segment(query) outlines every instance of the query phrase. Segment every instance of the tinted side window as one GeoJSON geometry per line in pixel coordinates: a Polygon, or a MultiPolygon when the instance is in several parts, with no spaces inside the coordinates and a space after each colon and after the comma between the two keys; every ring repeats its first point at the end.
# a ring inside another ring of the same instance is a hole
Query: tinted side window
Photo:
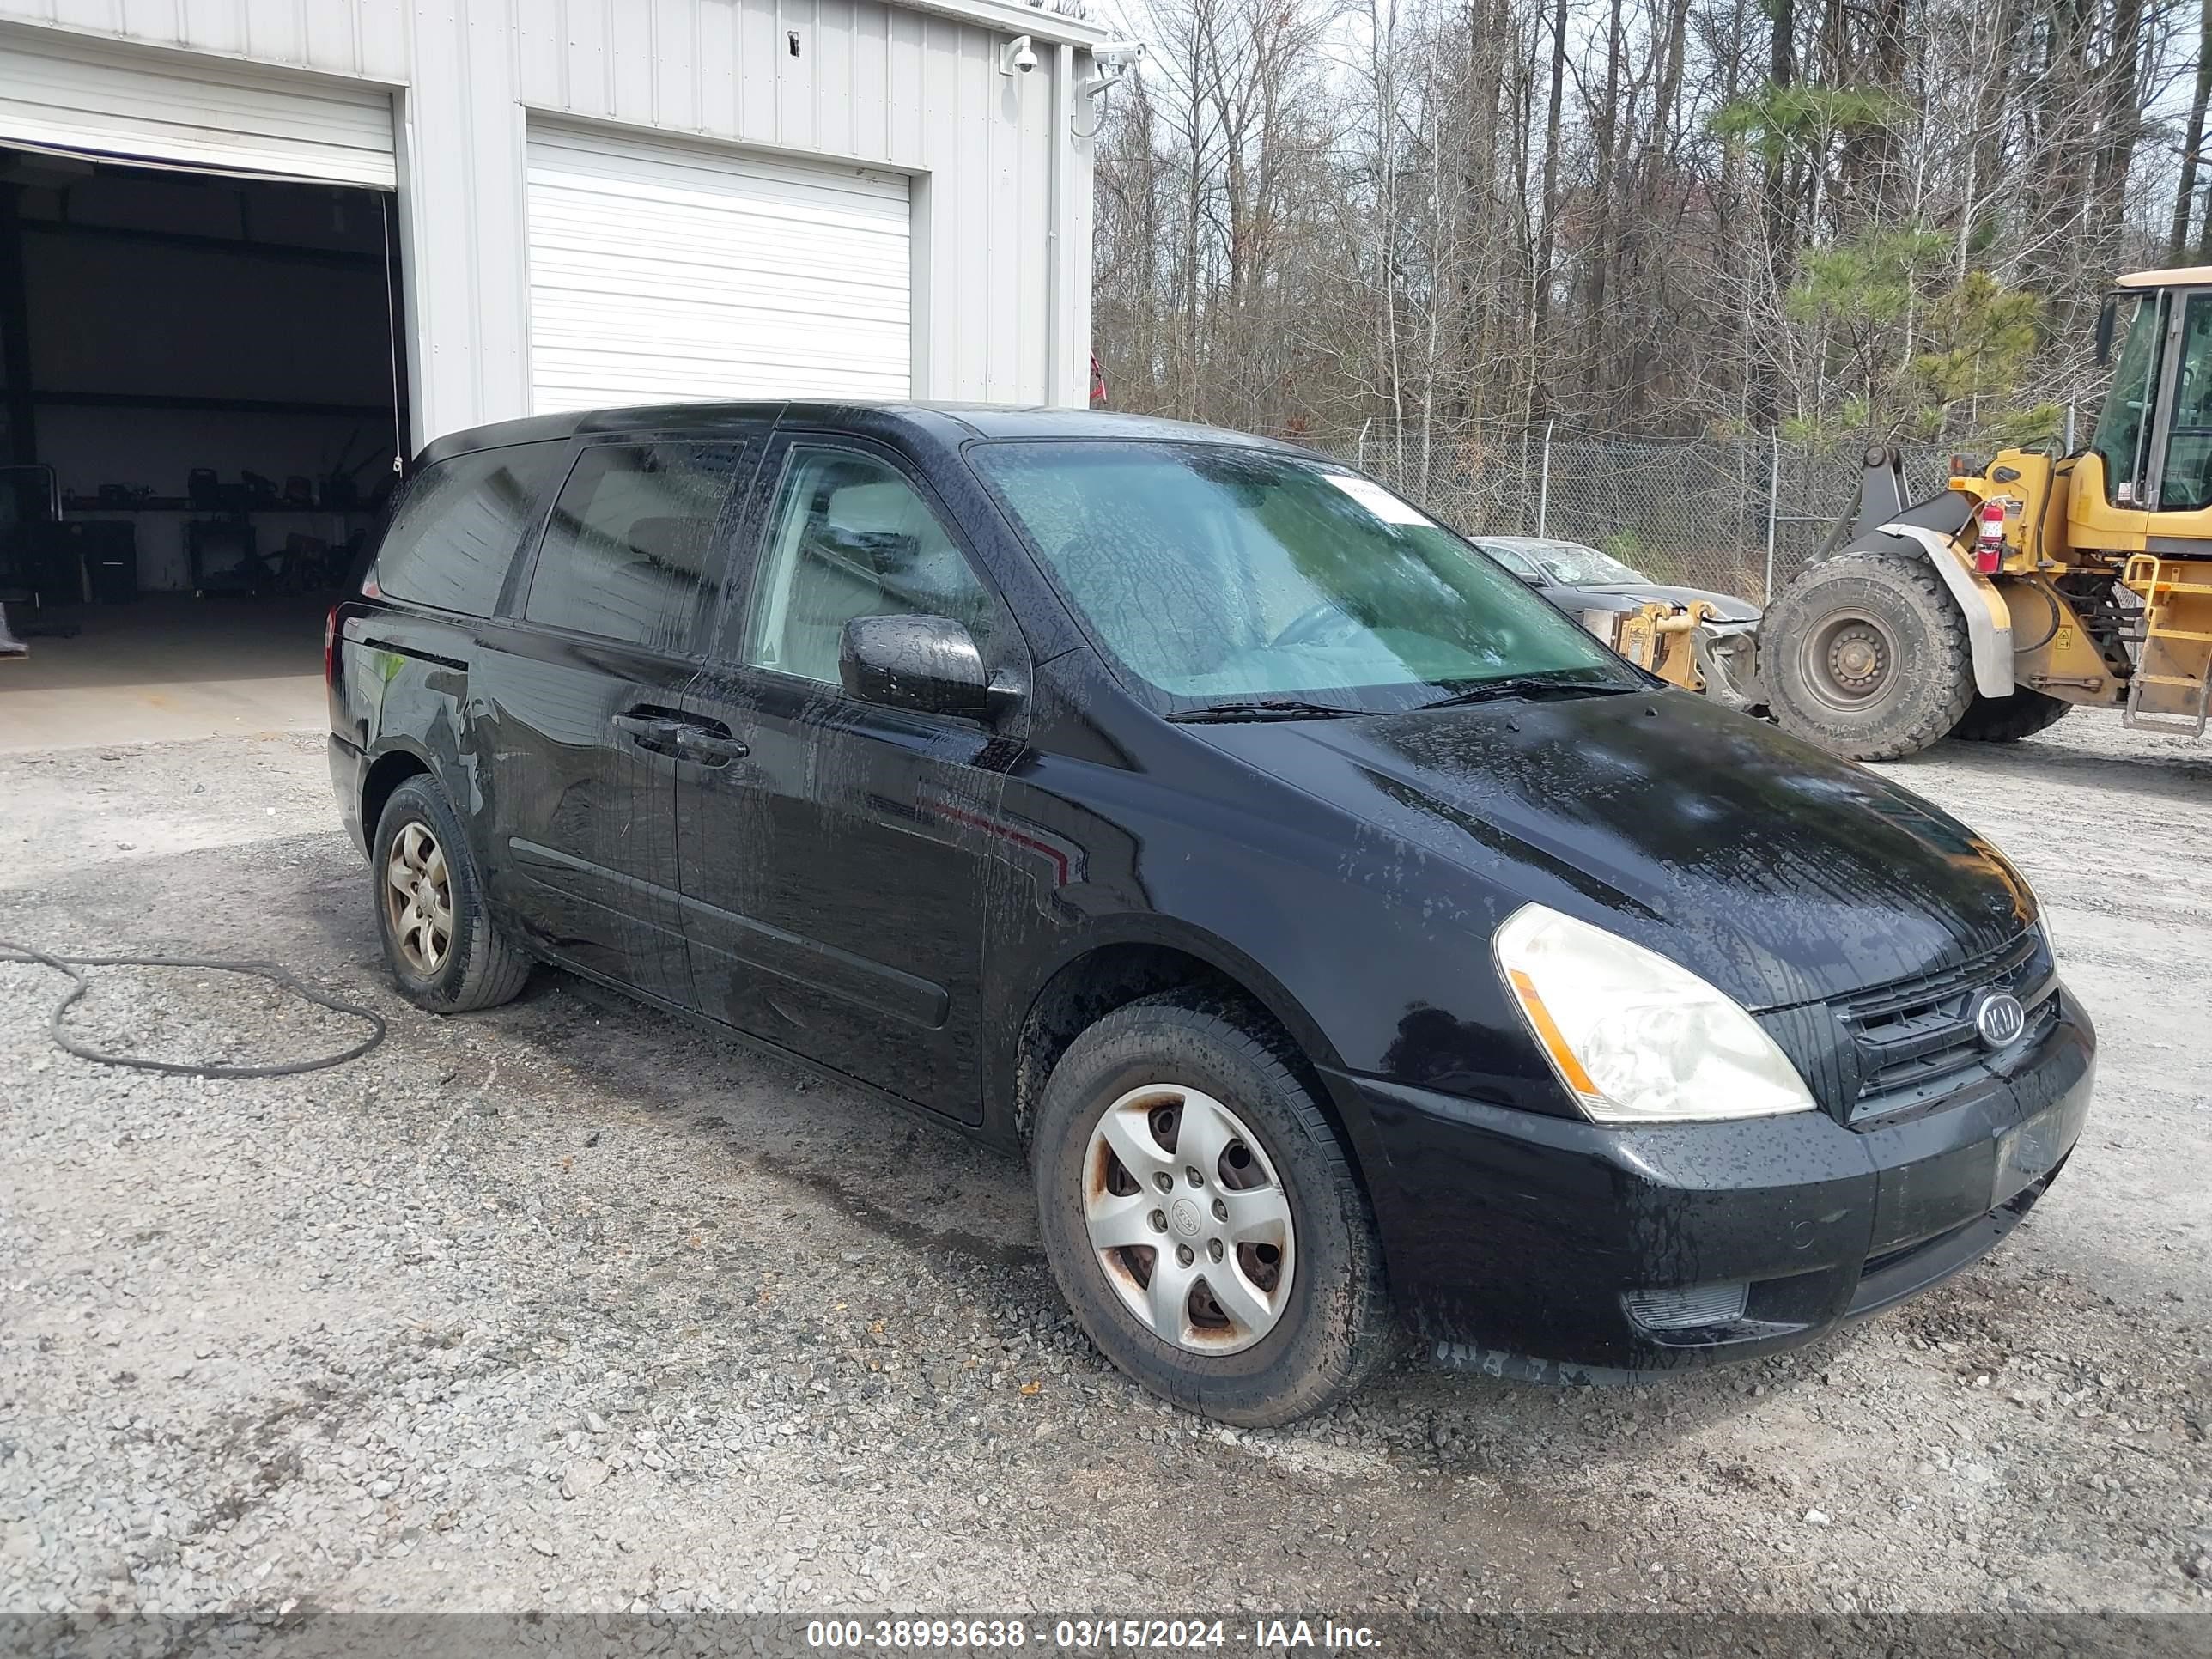
{"type": "Polygon", "coordinates": [[[560,492],[538,553],[524,611],[526,620],[667,652],[688,651],[717,579],[713,559],[720,518],[735,478],[741,447],[733,444],[662,443],[597,446],[581,454],[560,492]]]}
{"type": "Polygon", "coordinates": [[[376,554],[373,577],[382,593],[410,602],[479,617],[491,615],[520,538],[565,447],[555,440],[475,452],[438,462],[416,477],[398,508],[376,554]]]}
{"type": "Polygon", "coordinates": [[[963,623],[988,655],[996,605],[928,506],[902,476],[884,463],[855,453],[825,447],[796,446],[792,449],[764,549],[746,661],[831,685],[840,683],[839,651],[844,623],[860,617],[915,614],[949,617],[963,623]]]}

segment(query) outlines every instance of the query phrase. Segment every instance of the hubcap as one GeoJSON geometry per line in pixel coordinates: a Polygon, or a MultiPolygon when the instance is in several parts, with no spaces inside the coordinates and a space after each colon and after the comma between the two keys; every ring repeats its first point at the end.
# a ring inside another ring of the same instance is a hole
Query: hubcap
{"type": "Polygon", "coordinates": [[[1215,1355],[1237,1352],[1263,1339],[1281,1319],[1293,1281],[1294,1231],[1286,1192],[1256,1136],[1222,1102],[1180,1085],[1158,1084],[1129,1091],[1109,1107],[1092,1133],[1084,1165],[1083,1204],[1088,1237],[1106,1280],[1132,1315],[1159,1337],[1188,1352],[1215,1355]]]}
{"type": "Polygon", "coordinates": [[[1893,678],[1897,658],[1896,641],[1882,620],[1862,612],[1846,612],[1830,617],[1806,638],[1802,654],[1804,680],[1812,693],[1832,708],[1849,710],[1863,709],[1884,697],[1893,689],[1893,678]]]}
{"type": "Polygon", "coordinates": [[[428,828],[417,821],[405,825],[393,839],[386,871],[385,906],[389,929],[407,963],[418,974],[432,976],[441,969],[452,945],[451,880],[445,855],[428,828]]]}

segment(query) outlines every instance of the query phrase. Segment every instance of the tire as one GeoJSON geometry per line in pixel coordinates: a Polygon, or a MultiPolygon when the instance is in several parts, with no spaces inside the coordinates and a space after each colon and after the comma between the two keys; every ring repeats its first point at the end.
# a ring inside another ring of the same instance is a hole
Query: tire
{"type": "Polygon", "coordinates": [[[1371,1212],[1336,1133],[1297,1072],[1286,1042],[1218,1002],[1170,992],[1122,1006],[1081,1033],[1054,1067],[1040,1104],[1031,1153],[1044,1250],[1064,1296],[1091,1340],[1124,1374],[1173,1404],[1231,1425],[1256,1427],[1281,1425],[1322,1409],[1360,1386],[1397,1343],[1371,1212]],[[1188,1329],[1176,1341],[1160,1334],[1164,1319],[1141,1314],[1170,1239],[1188,1242],[1193,1262],[1170,1269],[1192,1287],[1170,1320],[1188,1329]],[[1136,1176],[1099,1137],[1109,1112],[1125,1137],[1144,1133],[1156,1121],[1146,1107],[1172,1114],[1172,1142],[1154,1136],[1131,1158],[1161,1159],[1136,1176]],[[1132,1234],[1164,1242],[1103,1251],[1091,1233],[1093,1204],[1103,1217],[1119,1204],[1135,1206],[1117,1217],[1132,1234]],[[1195,1186],[1181,1158],[1196,1144],[1188,1126],[1203,1122],[1222,1149],[1195,1186]],[[1268,1313],[1242,1324],[1226,1309],[1268,1313]]]}
{"type": "Polygon", "coordinates": [[[373,904],[388,966],[401,994],[421,1009],[443,1014],[471,1012],[504,1004],[520,994],[528,978],[532,960],[503,937],[484,908],[482,884],[470,856],[463,827],[442,790],[427,775],[417,775],[402,782],[387,799],[371,842],[373,904]],[[411,892],[393,880],[394,864],[416,880],[411,892]],[[445,921],[442,950],[434,921],[441,914],[445,921]],[[427,936],[421,929],[425,921],[433,924],[427,936]]]}
{"type": "Polygon", "coordinates": [[[1765,613],[1759,659],[1772,713],[1783,729],[1852,761],[1893,759],[1924,750],[1956,728],[1975,696],[1968,629],[1950,593],[1924,555],[1858,549],[1815,564],[1800,575],[1765,613]]]}
{"type": "Polygon", "coordinates": [[[1977,695],[1949,735],[1960,740],[1986,743],[2012,743],[2049,728],[2069,712],[2072,704],[2025,687],[2005,697],[1992,699],[1977,695]]]}

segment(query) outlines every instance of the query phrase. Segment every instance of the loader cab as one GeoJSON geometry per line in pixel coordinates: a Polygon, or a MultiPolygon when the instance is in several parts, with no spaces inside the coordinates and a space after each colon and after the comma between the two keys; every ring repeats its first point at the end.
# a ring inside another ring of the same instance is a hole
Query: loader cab
{"type": "Polygon", "coordinates": [[[1784,728],[1852,760],[1899,758],[1945,738],[2008,742],[2045,730],[2075,705],[2118,708],[2128,726],[2197,738],[2212,730],[2212,265],[2130,274],[2118,279],[2098,321],[2096,361],[2112,369],[2111,386],[2087,447],[2063,458],[2045,448],[2005,448],[1978,471],[1961,461],[1940,494],[1912,501],[1893,450],[1880,445],[1868,451],[1856,520],[1844,526],[1838,550],[1800,574],[1765,610],[1758,647],[1759,685],[1784,728]]]}
{"type": "MultiPolygon", "coordinates": [[[[2103,471],[2103,505],[2122,513],[2145,514],[2139,529],[2148,538],[2212,542],[2212,266],[2137,273],[2120,278],[2099,319],[2098,361],[2112,364],[2112,381],[2088,447],[2103,471]],[[2166,521],[2168,514],[2189,516],[2193,522],[2166,521]]],[[[2094,501],[2082,501],[2095,518],[2094,501]]]]}
{"type": "Polygon", "coordinates": [[[2113,380],[2087,451],[2079,459],[2066,514],[2069,561],[2118,570],[2118,585],[2141,600],[2141,617],[2127,637],[2133,648],[2122,705],[2128,725],[2198,737],[2212,725],[2212,265],[2136,273],[2119,278],[2099,321],[2098,361],[2112,364],[2113,380]]]}

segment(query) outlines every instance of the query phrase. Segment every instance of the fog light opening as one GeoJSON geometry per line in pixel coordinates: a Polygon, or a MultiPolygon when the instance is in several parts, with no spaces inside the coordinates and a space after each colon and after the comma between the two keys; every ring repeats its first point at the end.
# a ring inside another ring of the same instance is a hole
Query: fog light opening
{"type": "Polygon", "coordinates": [[[1748,1282],[1739,1281],[1710,1285],[1636,1291],[1622,1293],[1622,1303],[1630,1317],[1643,1328],[1656,1332],[1680,1332],[1734,1323],[1743,1316],[1748,1298],[1748,1282]]]}

